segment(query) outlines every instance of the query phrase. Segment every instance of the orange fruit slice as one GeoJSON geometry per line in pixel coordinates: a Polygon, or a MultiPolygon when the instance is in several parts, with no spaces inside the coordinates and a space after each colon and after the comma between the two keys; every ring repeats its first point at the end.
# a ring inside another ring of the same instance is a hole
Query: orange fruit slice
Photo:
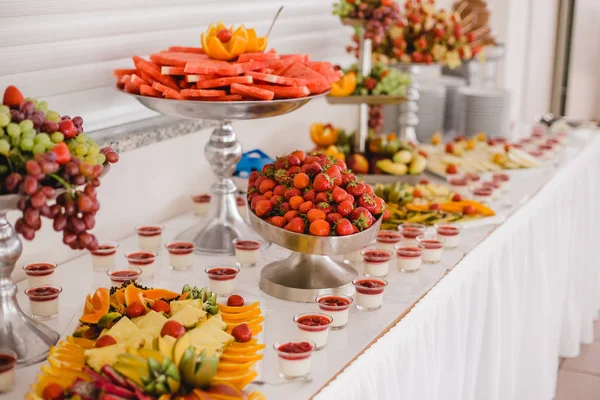
{"type": "Polygon", "coordinates": [[[213,376],[213,381],[218,382],[229,382],[241,387],[245,386],[255,378],[259,374],[254,370],[252,371],[245,371],[241,373],[228,373],[222,374],[218,373],[213,376]]]}
{"type": "Polygon", "coordinates": [[[245,342],[234,342],[229,346],[226,348],[245,348],[249,346],[253,346],[257,344],[258,344],[258,340],[255,338],[251,339],[249,340],[251,341],[245,342]]]}
{"type": "Polygon", "coordinates": [[[259,307],[259,302],[255,302],[251,304],[243,306],[236,307],[224,305],[222,304],[218,304],[219,309],[221,313],[227,313],[234,314],[243,313],[254,309],[259,307]]]}
{"type": "Polygon", "coordinates": [[[248,400],[266,400],[266,397],[261,393],[257,391],[253,391],[248,397],[248,400]]]}
{"type": "Polygon", "coordinates": [[[84,364],[77,360],[70,359],[66,359],[63,357],[54,356],[50,355],[47,359],[48,361],[53,367],[61,369],[66,369],[76,371],[82,371],[84,364]]]}
{"type": "Polygon", "coordinates": [[[261,309],[257,307],[246,312],[241,312],[236,314],[224,312],[221,312],[222,319],[226,322],[238,322],[251,320],[261,314],[261,309]]]}
{"type": "Polygon", "coordinates": [[[262,359],[264,355],[260,354],[247,355],[245,354],[222,354],[220,360],[226,362],[230,362],[245,363],[253,361],[258,361],[262,359]]]}
{"type": "Polygon", "coordinates": [[[90,349],[94,347],[96,341],[92,340],[83,338],[78,338],[71,336],[67,336],[67,341],[77,345],[83,349],[90,349]]]}
{"type": "Polygon", "coordinates": [[[341,97],[349,96],[353,93],[356,88],[357,82],[356,75],[354,72],[350,71],[343,76],[340,80],[332,84],[331,93],[332,96],[341,97]]]}
{"type": "Polygon", "coordinates": [[[246,371],[250,369],[257,361],[250,361],[245,363],[225,362],[219,362],[217,370],[217,373],[226,372],[246,371]]]}
{"type": "Polygon", "coordinates": [[[223,352],[223,354],[254,354],[264,349],[267,346],[264,344],[256,344],[258,345],[243,347],[227,347],[223,352]]]}
{"type": "Polygon", "coordinates": [[[63,369],[59,369],[48,364],[43,364],[41,368],[42,372],[48,375],[63,378],[65,378],[65,380],[70,379],[74,381],[78,378],[88,381],[92,378],[87,374],[83,372],[76,371],[63,369]]]}
{"type": "MultiPolygon", "coordinates": [[[[252,319],[245,322],[250,328],[255,327],[261,324],[265,319],[263,315],[260,315],[255,318],[252,319]]],[[[237,327],[238,323],[234,323],[232,324],[228,324],[228,329],[233,329],[236,325],[237,327]]]]}
{"type": "Polygon", "coordinates": [[[250,330],[253,336],[255,336],[259,334],[263,330],[262,325],[258,325],[260,326],[251,327],[250,330]]]}

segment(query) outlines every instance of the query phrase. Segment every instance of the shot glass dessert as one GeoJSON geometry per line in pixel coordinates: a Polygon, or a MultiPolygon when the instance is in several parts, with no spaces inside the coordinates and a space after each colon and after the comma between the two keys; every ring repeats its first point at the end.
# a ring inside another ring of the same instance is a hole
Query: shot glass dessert
{"type": "Polygon", "coordinates": [[[469,180],[465,177],[461,177],[463,178],[453,178],[448,181],[450,185],[451,190],[456,193],[460,194],[462,196],[467,196],[469,193],[469,180]]]}
{"type": "Polygon", "coordinates": [[[97,249],[90,252],[92,260],[93,270],[104,270],[112,268],[116,266],[116,255],[119,244],[114,242],[110,242],[100,242],[97,249]]]}
{"type": "Polygon", "coordinates": [[[258,263],[260,256],[260,252],[261,242],[253,240],[233,239],[233,244],[235,251],[236,262],[238,266],[243,267],[250,267],[255,265],[258,263]]]}
{"type": "Polygon", "coordinates": [[[425,236],[419,236],[416,241],[423,247],[422,252],[422,261],[425,263],[436,263],[440,262],[442,257],[445,239],[440,238],[425,236]]]}
{"type": "Polygon", "coordinates": [[[140,250],[157,252],[160,251],[161,245],[161,239],[163,228],[162,226],[154,225],[148,225],[146,226],[137,227],[136,230],[138,234],[138,246],[140,250]]]}
{"type": "Polygon", "coordinates": [[[500,189],[503,193],[504,192],[508,191],[510,184],[510,176],[507,174],[502,173],[498,173],[493,175],[492,178],[493,181],[499,183],[500,185],[500,189]]]}
{"type": "Polygon", "coordinates": [[[322,313],[326,314],[334,318],[330,325],[330,329],[334,330],[343,329],[346,325],[348,321],[349,309],[353,301],[351,297],[344,295],[321,295],[315,299],[322,313]]]}
{"type": "Polygon", "coordinates": [[[359,277],[352,282],[356,290],[356,308],[362,311],[374,311],[381,308],[383,301],[383,292],[388,283],[386,280],[380,278],[368,277],[359,277]]]}
{"type": "Polygon", "coordinates": [[[485,189],[489,189],[492,190],[491,199],[494,200],[498,198],[500,194],[501,190],[501,186],[500,182],[494,181],[485,181],[481,183],[481,187],[485,189]]]}
{"type": "Polygon", "coordinates": [[[236,202],[238,211],[243,218],[246,218],[247,216],[247,205],[246,201],[244,197],[239,196],[236,198],[236,202]]]}
{"type": "Polygon", "coordinates": [[[459,243],[460,234],[462,229],[462,225],[458,224],[435,224],[434,226],[436,230],[438,238],[444,239],[444,248],[456,248],[459,243]]]}
{"type": "Polygon", "coordinates": [[[137,251],[126,253],[125,255],[130,267],[134,267],[138,268],[142,271],[140,279],[149,279],[153,277],[153,268],[157,257],[157,253],[152,251],[137,251]]]}
{"type": "Polygon", "coordinates": [[[17,355],[13,351],[6,349],[0,348],[0,393],[4,393],[12,391],[14,387],[15,379],[15,368],[17,359],[17,355]]]}
{"type": "Polygon", "coordinates": [[[202,194],[200,195],[191,196],[194,203],[194,213],[199,216],[207,216],[210,207],[211,195],[209,194],[202,194]]]}
{"type": "Polygon", "coordinates": [[[130,269],[126,269],[114,267],[106,271],[107,275],[110,279],[113,287],[121,287],[125,282],[132,281],[137,281],[140,277],[142,273],[141,269],[137,267],[130,267],[130,269]]]}
{"type": "Polygon", "coordinates": [[[41,261],[29,263],[24,265],[23,268],[27,276],[28,287],[42,285],[49,285],[53,284],[54,280],[54,272],[58,264],[51,262],[44,262],[41,261]]]}
{"type": "Polygon", "coordinates": [[[392,252],[390,251],[371,248],[362,249],[362,253],[364,265],[364,271],[365,275],[369,276],[386,277],[389,269],[389,262],[392,256],[392,252]]]}
{"type": "Polygon", "coordinates": [[[419,270],[422,263],[422,256],[423,248],[421,245],[414,243],[400,243],[394,247],[395,249],[397,257],[397,268],[402,272],[413,272],[419,270]]]}
{"type": "Polygon", "coordinates": [[[169,253],[169,260],[171,268],[175,270],[185,270],[191,268],[193,264],[195,245],[193,242],[174,241],[166,245],[166,247],[169,253]]]}
{"type": "Polygon", "coordinates": [[[334,319],[330,316],[325,314],[298,314],[293,318],[299,330],[299,336],[301,339],[314,342],[315,346],[315,350],[319,350],[325,347],[327,343],[329,328],[334,319]]]}
{"type": "Polygon", "coordinates": [[[240,270],[237,266],[217,266],[204,269],[209,279],[209,289],[213,292],[220,296],[229,295],[235,291],[235,280],[240,270]]]}
{"type": "Polygon", "coordinates": [[[472,193],[473,200],[474,200],[480,203],[485,204],[489,203],[492,199],[493,190],[488,188],[480,187],[473,190],[472,193]]]}
{"type": "Polygon", "coordinates": [[[387,251],[393,252],[395,244],[399,243],[402,239],[402,235],[396,230],[382,230],[377,233],[376,240],[376,248],[387,251]]]}
{"type": "Polygon", "coordinates": [[[314,343],[307,341],[297,340],[282,343],[276,342],[273,346],[278,356],[279,375],[285,379],[294,379],[308,376],[311,368],[311,357],[316,347],[314,343]]]}
{"type": "Polygon", "coordinates": [[[25,290],[25,293],[29,299],[30,303],[30,308],[32,316],[37,319],[50,319],[58,315],[58,302],[59,296],[62,291],[61,286],[51,285],[39,285],[33,286],[25,290]]]}
{"type": "Polygon", "coordinates": [[[421,224],[411,223],[407,223],[398,226],[398,229],[402,236],[402,242],[414,242],[416,239],[416,237],[424,234],[426,230],[426,226],[421,224]]]}

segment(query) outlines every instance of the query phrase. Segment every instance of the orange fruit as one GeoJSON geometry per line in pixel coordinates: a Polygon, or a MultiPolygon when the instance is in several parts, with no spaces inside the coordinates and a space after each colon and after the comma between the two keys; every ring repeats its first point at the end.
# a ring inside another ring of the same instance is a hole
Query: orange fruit
{"type": "Polygon", "coordinates": [[[258,374],[255,370],[251,371],[244,371],[240,373],[221,373],[217,372],[212,379],[216,382],[228,382],[238,385],[242,387],[253,380],[258,374]]]}
{"type": "Polygon", "coordinates": [[[259,345],[249,346],[244,348],[236,347],[227,347],[223,352],[223,354],[254,354],[264,349],[267,346],[264,344],[257,344],[259,345]]]}
{"type": "Polygon", "coordinates": [[[250,369],[257,361],[250,361],[245,363],[227,362],[219,362],[217,370],[217,373],[226,372],[246,371],[250,369]]]}
{"type": "Polygon", "coordinates": [[[258,361],[262,359],[264,355],[260,354],[249,355],[241,354],[222,354],[220,360],[224,362],[243,363],[245,363],[253,361],[258,361]]]}
{"type": "MultiPolygon", "coordinates": [[[[250,328],[255,327],[261,324],[265,319],[263,315],[259,315],[259,316],[245,322],[250,328]]],[[[232,324],[228,324],[228,329],[233,329],[236,325],[237,327],[238,323],[234,323],[232,324]]]]}
{"type": "Polygon", "coordinates": [[[78,338],[71,336],[67,336],[67,341],[70,341],[69,342],[77,345],[83,349],[89,349],[93,348],[95,344],[94,340],[87,339],[83,338],[78,338]]]}
{"type": "Polygon", "coordinates": [[[249,311],[234,314],[232,313],[221,312],[222,319],[226,322],[236,322],[240,323],[243,321],[249,320],[261,314],[261,308],[255,308],[249,311]]]}
{"type": "Polygon", "coordinates": [[[234,342],[229,346],[226,348],[244,348],[250,346],[252,346],[258,344],[258,340],[255,338],[254,338],[250,340],[250,341],[242,343],[243,342],[234,342]]]}
{"type": "Polygon", "coordinates": [[[251,304],[243,306],[229,306],[222,304],[218,304],[219,309],[222,313],[235,314],[242,313],[253,310],[259,306],[259,302],[255,302],[251,304]]]}

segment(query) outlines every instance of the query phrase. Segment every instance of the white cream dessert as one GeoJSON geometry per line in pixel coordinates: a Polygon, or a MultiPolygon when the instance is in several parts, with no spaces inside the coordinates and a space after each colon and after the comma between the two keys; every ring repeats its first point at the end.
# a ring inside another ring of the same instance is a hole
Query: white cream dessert
{"type": "Polygon", "coordinates": [[[398,226],[398,230],[402,236],[402,242],[414,242],[418,236],[425,234],[426,227],[422,224],[410,223],[406,223],[398,226]]]}
{"type": "Polygon", "coordinates": [[[402,272],[413,272],[419,270],[422,263],[422,253],[423,249],[420,245],[413,243],[400,243],[395,247],[397,258],[397,268],[402,272]]]}
{"type": "Polygon", "coordinates": [[[163,227],[154,225],[149,225],[136,228],[138,235],[138,246],[140,250],[157,252],[160,251],[161,245],[161,239],[163,227]]]}
{"type": "Polygon", "coordinates": [[[176,241],[165,245],[169,253],[169,258],[170,266],[175,270],[189,269],[193,265],[195,245],[193,242],[188,242],[176,241]]]}
{"type": "Polygon", "coordinates": [[[392,255],[391,251],[368,248],[367,249],[363,249],[362,253],[364,265],[364,271],[365,275],[370,276],[374,276],[383,277],[387,276],[389,268],[389,262],[392,255]]]}
{"type": "Polygon", "coordinates": [[[4,393],[12,391],[14,387],[15,379],[15,368],[17,359],[17,355],[13,351],[4,349],[0,349],[0,393],[4,393]]]}
{"type": "Polygon", "coordinates": [[[330,329],[335,330],[344,328],[347,324],[349,313],[349,309],[353,301],[351,297],[343,295],[321,295],[316,298],[316,301],[322,313],[331,316],[333,320],[330,325],[330,329]]]}
{"type": "Polygon", "coordinates": [[[467,196],[469,193],[469,180],[468,180],[464,177],[462,178],[452,178],[448,181],[453,192],[460,194],[462,196],[467,196]]]}
{"type": "Polygon", "coordinates": [[[247,205],[246,201],[244,197],[239,196],[236,198],[236,202],[238,211],[243,218],[247,218],[248,214],[247,213],[247,205]]]}
{"type": "Polygon", "coordinates": [[[285,379],[293,379],[301,377],[305,377],[309,375],[311,367],[311,358],[316,346],[311,342],[298,340],[298,341],[282,343],[274,343],[274,348],[278,356],[279,375],[285,379]]]}
{"type": "Polygon", "coordinates": [[[492,199],[492,193],[493,193],[492,189],[480,187],[473,190],[472,193],[473,200],[483,204],[488,204],[492,199]]]}
{"type": "Polygon", "coordinates": [[[92,260],[93,270],[104,270],[112,268],[116,266],[116,255],[119,244],[114,242],[100,242],[97,249],[90,252],[92,260]]]}
{"type": "Polygon", "coordinates": [[[500,190],[503,192],[507,192],[509,188],[510,184],[510,179],[509,175],[503,173],[493,174],[492,179],[493,181],[499,183],[500,185],[500,190]]]}
{"type": "Polygon", "coordinates": [[[141,280],[149,279],[153,277],[153,269],[157,256],[158,256],[156,252],[148,251],[137,251],[125,254],[125,258],[126,258],[128,262],[130,267],[135,267],[139,268],[142,272],[140,278],[141,280]]]}
{"type": "Polygon", "coordinates": [[[422,261],[425,263],[436,263],[440,262],[442,257],[444,245],[444,238],[437,238],[431,237],[421,236],[417,238],[417,242],[423,247],[422,252],[422,261]]]}
{"type": "Polygon", "coordinates": [[[200,195],[191,196],[194,204],[194,213],[199,216],[206,216],[208,213],[210,208],[211,194],[202,194],[200,195]]]}
{"type": "Polygon", "coordinates": [[[219,266],[217,267],[208,267],[205,271],[209,279],[209,289],[213,292],[220,296],[229,295],[235,291],[235,279],[240,270],[238,267],[232,266],[219,266]]]}
{"type": "Polygon", "coordinates": [[[456,248],[459,243],[460,234],[462,229],[462,225],[458,224],[434,224],[438,237],[444,239],[444,248],[456,248]]]}
{"type": "Polygon", "coordinates": [[[491,198],[493,200],[497,199],[500,195],[501,191],[501,186],[500,182],[494,181],[486,181],[482,182],[480,187],[485,189],[489,189],[492,191],[491,198]]]}
{"type": "Polygon", "coordinates": [[[324,314],[299,314],[294,317],[294,321],[298,327],[299,333],[298,335],[301,339],[314,342],[316,347],[315,350],[320,350],[326,346],[328,337],[329,327],[333,320],[331,316],[324,314]]]}
{"type": "Polygon", "coordinates": [[[33,317],[41,319],[50,319],[58,314],[58,302],[59,296],[62,291],[61,286],[49,285],[40,285],[36,286],[33,286],[26,289],[25,293],[28,297],[30,301],[30,309],[33,317]]]}
{"type": "Polygon", "coordinates": [[[39,262],[34,262],[24,265],[23,268],[27,276],[28,287],[42,285],[49,285],[53,284],[54,280],[54,272],[58,264],[51,262],[39,262]]]}
{"type": "Polygon", "coordinates": [[[383,292],[388,283],[385,279],[366,277],[360,277],[353,281],[356,291],[356,308],[362,311],[374,311],[381,308],[383,301],[383,292]]]}
{"type": "Polygon", "coordinates": [[[239,266],[249,267],[257,264],[259,260],[260,256],[260,250],[261,244],[259,241],[251,240],[234,239],[233,244],[235,252],[236,262],[239,266]]]}
{"type": "Polygon", "coordinates": [[[105,271],[110,280],[113,287],[121,287],[125,282],[132,281],[137,281],[140,277],[142,273],[141,269],[137,267],[130,267],[130,269],[124,269],[115,267],[105,271]]]}

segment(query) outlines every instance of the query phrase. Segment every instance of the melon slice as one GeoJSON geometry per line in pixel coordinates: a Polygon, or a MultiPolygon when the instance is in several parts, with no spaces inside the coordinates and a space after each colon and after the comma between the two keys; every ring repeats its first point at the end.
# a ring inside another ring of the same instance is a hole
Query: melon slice
{"type": "Polygon", "coordinates": [[[280,59],[280,58],[279,54],[275,53],[269,53],[256,52],[252,53],[247,53],[241,54],[238,58],[237,62],[240,63],[251,61],[266,60],[276,60],[280,59]]]}
{"type": "Polygon", "coordinates": [[[98,323],[101,317],[108,313],[110,305],[110,296],[108,288],[98,288],[92,297],[86,298],[86,303],[84,309],[84,315],[80,318],[80,322],[89,324],[93,324],[98,323]]]}
{"type": "Polygon", "coordinates": [[[285,71],[284,76],[301,79],[307,81],[306,85],[310,91],[311,94],[318,94],[326,91],[330,89],[331,85],[324,76],[310,68],[301,63],[295,63],[285,71]]]}
{"type": "Polygon", "coordinates": [[[232,94],[239,94],[247,97],[254,98],[262,100],[272,100],[274,97],[274,92],[269,90],[261,89],[252,86],[248,86],[240,84],[232,84],[230,90],[232,94]]]}
{"type": "Polygon", "coordinates": [[[269,66],[270,62],[268,61],[264,61],[261,60],[257,61],[253,61],[240,63],[236,63],[232,64],[236,69],[238,75],[248,71],[252,71],[265,68],[269,66]]]}
{"type": "Polygon", "coordinates": [[[193,98],[210,97],[214,97],[223,96],[227,94],[225,90],[212,90],[192,89],[185,89],[181,91],[181,93],[184,97],[193,98]]]}
{"type": "Polygon", "coordinates": [[[208,59],[209,58],[207,55],[203,54],[176,52],[163,52],[150,55],[150,59],[154,62],[161,65],[167,66],[184,67],[189,62],[208,59]]]}
{"type": "Polygon", "coordinates": [[[184,72],[187,74],[204,74],[202,75],[217,74],[223,76],[234,76],[238,75],[237,69],[232,65],[224,61],[208,59],[200,60],[192,61],[188,62],[185,66],[184,72]]]}
{"type": "Polygon", "coordinates": [[[289,86],[305,86],[308,82],[304,79],[300,79],[287,77],[268,74],[250,71],[245,73],[247,76],[251,76],[253,79],[261,81],[280,85],[289,86]]]}
{"type": "Polygon", "coordinates": [[[296,98],[300,98],[310,96],[310,90],[305,86],[286,86],[264,85],[253,85],[260,89],[268,90],[274,92],[274,99],[296,98]]]}
{"type": "Polygon", "coordinates": [[[205,75],[194,74],[190,74],[185,76],[186,82],[191,83],[196,82],[200,82],[219,78],[220,76],[215,74],[205,75]]]}
{"type": "MultiPolygon", "coordinates": [[[[250,76],[237,76],[235,77],[231,77],[221,78],[199,82],[196,83],[196,87],[199,89],[211,88],[229,86],[234,83],[249,84],[253,83],[253,78],[250,76]]],[[[222,94],[225,95],[225,93],[222,94]]]]}
{"type": "Polygon", "coordinates": [[[172,46],[168,48],[169,53],[170,52],[190,53],[203,54],[204,54],[204,50],[202,48],[198,47],[194,47],[176,46],[172,46]]]}

